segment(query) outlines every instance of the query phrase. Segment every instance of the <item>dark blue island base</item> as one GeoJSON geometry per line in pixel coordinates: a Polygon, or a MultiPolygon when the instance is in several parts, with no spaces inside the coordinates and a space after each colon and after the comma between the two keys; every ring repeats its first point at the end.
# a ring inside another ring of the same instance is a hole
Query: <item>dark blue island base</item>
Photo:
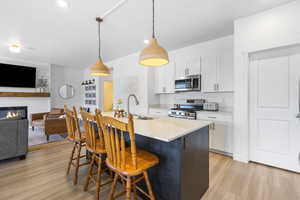
{"type": "MultiPolygon", "coordinates": [[[[149,175],[156,199],[157,200],[200,200],[209,187],[209,127],[207,126],[182,137],[170,142],[165,142],[136,134],[136,143],[138,148],[155,154],[159,157],[160,163],[149,170],[149,175]]],[[[146,189],[145,185],[141,182],[139,186],[146,189]]],[[[149,199],[140,194],[138,195],[144,199],[149,199]]]]}

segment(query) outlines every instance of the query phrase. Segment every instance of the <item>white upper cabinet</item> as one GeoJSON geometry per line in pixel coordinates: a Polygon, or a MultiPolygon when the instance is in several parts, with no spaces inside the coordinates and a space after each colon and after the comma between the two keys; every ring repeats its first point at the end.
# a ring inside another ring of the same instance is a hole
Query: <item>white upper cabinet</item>
{"type": "Polygon", "coordinates": [[[204,56],[202,60],[202,65],[201,82],[202,82],[201,89],[202,92],[214,92],[216,91],[217,75],[217,56],[204,56]]]}
{"type": "Polygon", "coordinates": [[[180,78],[192,75],[199,75],[201,72],[201,57],[199,56],[177,56],[175,60],[176,64],[176,74],[175,76],[177,79],[180,78]]]}
{"type": "Polygon", "coordinates": [[[201,72],[201,57],[199,56],[193,56],[195,57],[190,57],[189,61],[190,63],[188,69],[188,75],[199,75],[201,72]]]}
{"type": "Polygon", "coordinates": [[[188,65],[189,61],[188,63],[188,58],[183,56],[177,56],[175,60],[175,66],[176,70],[174,71],[176,71],[175,76],[176,79],[185,77],[187,73],[187,68],[189,64],[188,65]]]}
{"type": "Polygon", "coordinates": [[[174,75],[175,69],[174,62],[170,62],[170,63],[164,66],[159,67],[155,69],[155,89],[155,93],[159,93],[157,94],[164,93],[174,93],[174,75]]]}
{"type": "Polygon", "coordinates": [[[234,79],[233,72],[233,54],[232,52],[230,53],[225,53],[220,56],[219,55],[218,64],[218,68],[217,77],[218,83],[217,87],[218,91],[223,92],[229,92],[233,91],[233,83],[234,79]]]}
{"type": "Polygon", "coordinates": [[[202,68],[201,72],[202,78],[202,92],[232,92],[233,90],[233,54],[231,53],[224,53],[224,54],[217,56],[207,56],[203,57],[202,62],[202,68]]]}

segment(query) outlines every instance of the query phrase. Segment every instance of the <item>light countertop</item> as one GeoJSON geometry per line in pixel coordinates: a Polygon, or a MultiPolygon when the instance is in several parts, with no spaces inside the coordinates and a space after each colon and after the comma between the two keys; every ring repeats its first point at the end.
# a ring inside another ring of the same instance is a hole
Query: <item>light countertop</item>
{"type": "MultiPolygon", "coordinates": [[[[211,121],[199,120],[191,120],[174,118],[166,117],[156,117],[151,120],[146,120],[134,119],[134,123],[135,133],[143,136],[152,138],[166,142],[169,142],[191,133],[195,131],[205,127],[211,124],[211,121]]],[[[113,116],[113,112],[103,112],[102,114],[105,116],[113,116]]],[[[121,118],[118,120],[126,122],[129,120],[126,118],[121,118]]]]}

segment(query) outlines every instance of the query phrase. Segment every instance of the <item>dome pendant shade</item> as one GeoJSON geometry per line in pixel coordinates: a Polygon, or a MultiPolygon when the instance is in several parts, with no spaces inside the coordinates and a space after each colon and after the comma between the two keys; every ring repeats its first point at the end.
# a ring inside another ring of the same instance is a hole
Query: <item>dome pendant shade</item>
{"type": "Polygon", "coordinates": [[[90,67],[91,73],[89,73],[93,76],[108,76],[110,75],[110,71],[108,67],[103,63],[101,58],[97,59],[97,60],[96,64],[90,67]]]}
{"type": "Polygon", "coordinates": [[[155,38],[152,38],[150,41],[149,45],[141,52],[139,62],[141,65],[154,67],[156,66],[160,66],[168,64],[169,62],[168,54],[166,50],[160,46],[155,38]]]}

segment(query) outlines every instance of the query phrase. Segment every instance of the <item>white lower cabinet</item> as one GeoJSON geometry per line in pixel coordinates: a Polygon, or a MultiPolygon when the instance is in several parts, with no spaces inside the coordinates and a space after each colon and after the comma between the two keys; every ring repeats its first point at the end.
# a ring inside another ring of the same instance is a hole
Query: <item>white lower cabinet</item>
{"type": "Polygon", "coordinates": [[[215,122],[213,129],[210,133],[210,137],[211,143],[210,149],[219,151],[231,154],[233,153],[232,148],[232,128],[231,123],[227,122],[221,122],[215,121],[214,124],[215,122]]]}
{"type": "Polygon", "coordinates": [[[215,151],[221,153],[227,154],[228,155],[232,155],[233,151],[233,133],[232,120],[232,116],[230,115],[223,115],[220,113],[202,113],[197,115],[197,119],[202,120],[208,120],[214,122],[214,124],[210,126],[210,147],[211,151],[215,151]]]}

